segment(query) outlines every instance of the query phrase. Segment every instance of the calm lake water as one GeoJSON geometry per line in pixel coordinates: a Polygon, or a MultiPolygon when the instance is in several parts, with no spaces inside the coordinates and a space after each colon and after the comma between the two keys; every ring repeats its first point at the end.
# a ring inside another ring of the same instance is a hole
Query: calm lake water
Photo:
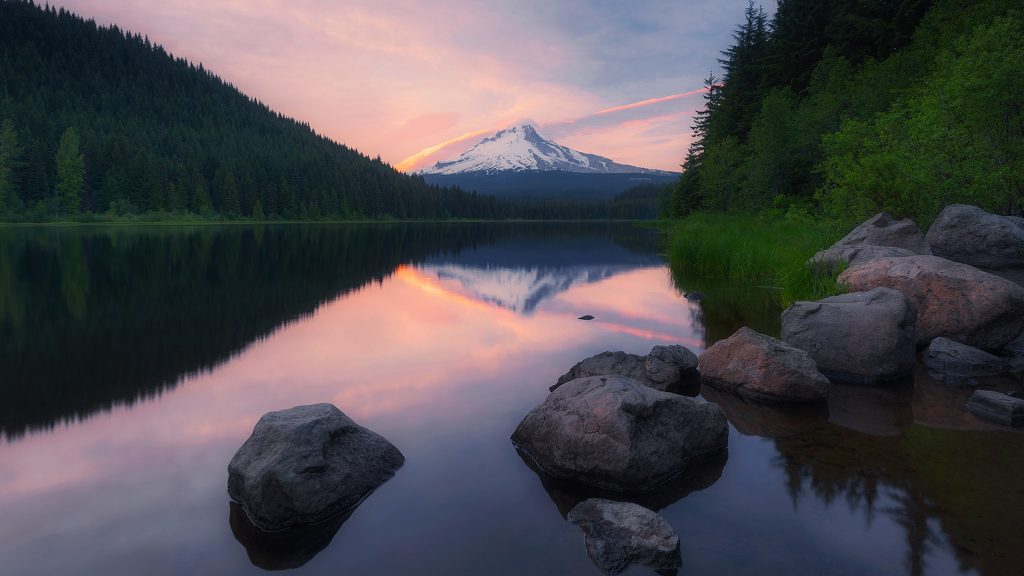
{"type": "MultiPolygon", "coordinates": [[[[245,574],[298,565],[297,574],[598,575],[587,556],[581,532],[563,516],[585,494],[533,472],[517,454],[508,437],[528,410],[544,400],[550,385],[579,359],[608,349],[645,354],[656,344],[681,343],[698,352],[744,324],[777,335],[779,310],[769,289],[718,283],[666,267],[657,233],[626,225],[426,224],[196,228],[0,229],[0,575],[245,574]],[[332,402],[355,420],[389,438],[406,455],[406,464],[344,522],[296,542],[267,542],[233,516],[226,491],[227,463],[264,412],[314,402],[332,402]],[[683,292],[705,291],[706,300],[688,303],[683,292]]],[[[919,376],[915,385],[881,389],[836,387],[827,410],[779,412],[704,389],[704,396],[723,405],[731,421],[728,456],[704,465],[684,481],[647,499],[680,533],[684,574],[1024,574],[1024,435],[993,428],[962,412],[970,390],[919,376]]],[[[1021,389],[1019,379],[1007,378],[984,386],[1021,389]]]]}

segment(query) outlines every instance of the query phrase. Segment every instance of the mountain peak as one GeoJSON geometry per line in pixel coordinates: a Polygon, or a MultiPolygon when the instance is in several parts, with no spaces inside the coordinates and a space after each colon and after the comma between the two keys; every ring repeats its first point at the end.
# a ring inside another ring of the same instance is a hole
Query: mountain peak
{"type": "Polygon", "coordinates": [[[558,171],[580,173],[647,173],[668,174],[661,171],[620,164],[601,156],[577,151],[544,138],[533,125],[525,123],[500,130],[492,136],[485,138],[454,160],[436,163],[433,167],[422,170],[422,174],[452,175],[465,173],[536,172],[558,171]]]}

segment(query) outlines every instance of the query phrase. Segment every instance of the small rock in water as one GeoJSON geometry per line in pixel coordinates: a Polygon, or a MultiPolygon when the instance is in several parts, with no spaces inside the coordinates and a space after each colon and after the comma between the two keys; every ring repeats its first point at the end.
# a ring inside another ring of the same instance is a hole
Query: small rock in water
{"type": "Polygon", "coordinates": [[[828,400],[829,380],[819,372],[814,361],[807,352],[744,326],[727,339],[715,343],[700,356],[698,368],[703,381],[710,385],[736,394],[749,401],[760,402],[818,402],[828,400]]]}
{"type": "Polygon", "coordinates": [[[922,355],[922,361],[929,369],[940,374],[963,377],[982,376],[998,374],[1009,369],[1009,364],[1003,359],[989,353],[943,337],[933,339],[922,355]]]}
{"type": "Polygon", "coordinates": [[[691,351],[679,345],[655,346],[647,356],[641,356],[620,351],[612,352],[604,352],[583,360],[575,365],[558,379],[557,383],[549,388],[552,392],[564,383],[580,378],[592,376],[616,375],[634,379],[645,385],[660,391],[677,392],[687,379],[696,380],[697,356],[691,351]]]}
{"type": "Polygon", "coordinates": [[[261,417],[252,434],[235,454],[229,465],[228,491],[230,496],[243,507],[252,523],[263,530],[280,530],[295,526],[319,523],[351,510],[398,469],[405,462],[402,453],[383,437],[357,424],[331,404],[316,404],[268,413],[261,417]]]}
{"type": "Polygon", "coordinates": [[[580,320],[588,321],[596,319],[595,318],[595,317],[591,315],[585,315],[578,318],[580,320]]]}
{"type": "Polygon", "coordinates": [[[663,517],[648,509],[636,504],[593,498],[580,503],[568,514],[568,520],[577,525],[584,531],[587,550],[592,561],[607,574],[619,574],[631,565],[635,564],[661,571],[674,571],[681,567],[681,560],[678,535],[663,517]]]}
{"type": "Polygon", "coordinates": [[[1024,400],[1007,394],[988,390],[977,390],[966,403],[966,409],[980,418],[1001,424],[1005,426],[1018,427],[1024,425],[1024,400]]]}
{"type": "Polygon", "coordinates": [[[539,467],[554,477],[624,493],[652,491],[678,475],[699,458],[727,448],[728,428],[724,413],[717,405],[679,395],[654,390],[637,381],[619,376],[595,376],[573,380],[560,386],[526,416],[512,435],[513,443],[536,462],[539,467]]]}
{"type": "Polygon", "coordinates": [[[684,296],[687,300],[694,301],[699,301],[704,299],[705,295],[701,292],[693,292],[685,293],[684,296]]]}

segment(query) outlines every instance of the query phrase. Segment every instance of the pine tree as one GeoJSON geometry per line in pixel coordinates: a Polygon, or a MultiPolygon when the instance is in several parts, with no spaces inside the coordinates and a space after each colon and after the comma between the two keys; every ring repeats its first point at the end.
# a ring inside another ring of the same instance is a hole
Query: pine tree
{"type": "Polygon", "coordinates": [[[6,119],[0,126],[0,214],[10,212],[18,203],[18,188],[17,171],[20,166],[21,150],[18,144],[18,135],[10,119],[6,119]]]}
{"type": "Polygon", "coordinates": [[[72,215],[79,212],[84,189],[85,174],[84,157],[80,150],[80,141],[78,133],[72,126],[64,131],[56,154],[57,182],[56,191],[60,208],[63,214],[72,215]]]}

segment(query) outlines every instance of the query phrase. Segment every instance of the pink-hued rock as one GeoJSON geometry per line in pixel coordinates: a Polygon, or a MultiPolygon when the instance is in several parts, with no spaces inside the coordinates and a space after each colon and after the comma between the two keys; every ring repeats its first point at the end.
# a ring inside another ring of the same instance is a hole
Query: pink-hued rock
{"type": "Polygon", "coordinates": [[[970,266],[934,256],[913,256],[881,259],[848,269],[839,276],[838,281],[854,292],[883,287],[898,290],[913,302],[917,310],[917,342],[922,345],[942,336],[983,350],[998,351],[1024,331],[1024,288],[1012,282],[970,266]]]}
{"type": "Polygon", "coordinates": [[[703,382],[714,387],[735,393],[749,401],[786,402],[819,402],[828,399],[829,380],[819,372],[813,359],[804,351],[744,326],[727,339],[719,341],[709,348],[699,357],[698,368],[703,382]]]}

